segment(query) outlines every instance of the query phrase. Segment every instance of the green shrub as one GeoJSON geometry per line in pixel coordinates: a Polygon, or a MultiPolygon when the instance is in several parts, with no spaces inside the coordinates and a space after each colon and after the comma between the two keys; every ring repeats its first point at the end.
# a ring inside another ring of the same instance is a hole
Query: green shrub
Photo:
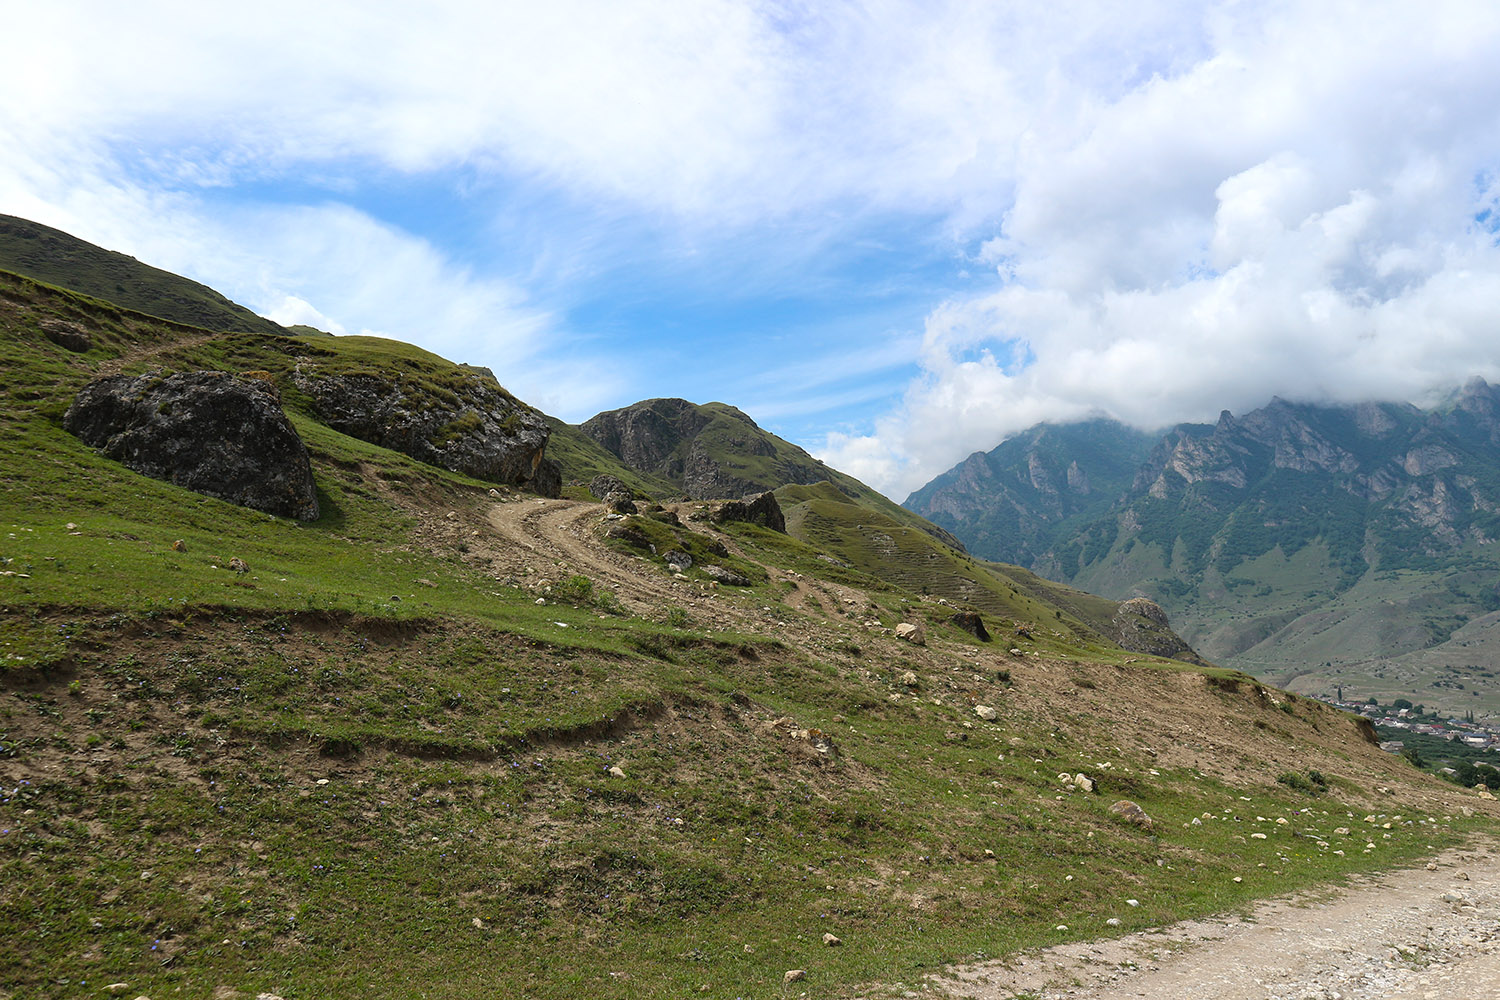
{"type": "Polygon", "coordinates": [[[556,600],[572,604],[576,606],[594,603],[594,582],[585,576],[576,574],[554,586],[551,594],[556,600]]]}

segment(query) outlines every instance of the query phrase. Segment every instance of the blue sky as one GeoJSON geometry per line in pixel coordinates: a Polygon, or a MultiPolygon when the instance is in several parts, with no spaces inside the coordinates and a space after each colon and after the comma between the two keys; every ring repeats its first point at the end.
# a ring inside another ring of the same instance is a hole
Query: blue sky
{"type": "Polygon", "coordinates": [[[1475,373],[1498,378],[1494,317],[1500,314],[1500,252],[1482,218],[1500,194],[1500,8],[1489,2],[1175,3],[660,0],[290,4],[0,2],[15,51],[0,84],[0,212],[24,215],[195,278],[278,320],[396,337],[495,371],[521,397],[569,421],[655,395],[724,401],[898,499],[967,455],[1036,422],[1108,414],[1146,428],[1246,410],[1270,399],[1425,399],[1475,373]]]}

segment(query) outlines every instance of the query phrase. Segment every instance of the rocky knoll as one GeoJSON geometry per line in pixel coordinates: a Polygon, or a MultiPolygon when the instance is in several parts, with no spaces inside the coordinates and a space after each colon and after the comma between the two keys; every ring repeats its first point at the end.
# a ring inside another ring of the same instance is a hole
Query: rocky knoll
{"type": "Polygon", "coordinates": [[[493,378],[476,371],[457,370],[439,384],[426,379],[404,376],[400,371],[344,373],[328,372],[311,361],[302,361],[293,375],[294,382],[311,400],[318,417],[330,427],[357,438],[395,450],[424,462],[487,481],[523,486],[549,498],[560,495],[561,475],[557,464],[544,456],[550,429],[542,415],[508,393],[493,378]]]}
{"type": "Polygon", "coordinates": [[[268,382],[209,370],[169,375],[111,376],[96,380],[80,391],[64,415],[64,428],[107,456],[142,474],[236,504],[302,520],[317,519],[319,512],[307,450],[282,410],[278,391],[268,382]]]}
{"type": "Polygon", "coordinates": [[[1204,662],[1181,637],[1171,629],[1165,612],[1157,603],[1145,598],[1132,598],[1120,603],[1111,624],[1113,633],[1110,637],[1126,650],[1200,664],[1204,662]]]}
{"type": "Polygon", "coordinates": [[[810,484],[832,478],[836,473],[798,447],[760,429],[750,417],[734,407],[720,403],[698,405],[680,398],[646,400],[625,408],[600,413],[580,426],[582,431],[632,469],[680,484],[685,494],[695,499],[717,499],[759,492],[790,483],[810,484]]]}

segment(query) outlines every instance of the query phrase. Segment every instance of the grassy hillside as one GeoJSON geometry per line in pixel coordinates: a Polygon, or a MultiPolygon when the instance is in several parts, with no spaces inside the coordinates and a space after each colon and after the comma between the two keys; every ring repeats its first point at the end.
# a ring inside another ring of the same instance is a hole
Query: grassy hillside
{"type": "Polygon", "coordinates": [[[284,335],[287,330],[235,303],[207,286],[140,262],[124,254],[106,250],[55,229],[12,216],[0,215],[0,268],[115,303],[125,307],[176,322],[216,330],[235,330],[284,335]]]}
{"type": "Polygon", "coordinates": [[[103,368],[204,365],[281,373],[298,353],[332,366],[371,365],[441,389],[447,363],[415,348],[374,340],[213,336],[9,275],[0,281],[0,869],[0,982],[11,998],[97,995],[110,982],[149,996],[667,998],[779,995],[785,971],[806,970],[799,994],[846,998],[912,988],[948,963],[1071,938],[1121,933],[1413,858],[1492,825],[1487,805],[1374,749],[1351,717],[1220,672],[1122,653],[1068,613],[1008,587],[912,528],[830,530],[865,510],[825,487],[788,497],[803,541],[745,525],[721,532],[685,506],[639,515],[699,554],[685,574],[613,546],[601,507],[500,490],[333,432],[284,396],[310,452],[323,516],[302,524],[187,493],[104,460],[62,430],[59,419],[74,391],[103,368]],[[938,593],[992,601],[991,622],[1034,620],[1033,635],[984,645],[942,623],[938,593]],[[701,565],[711,559],[758,568],[749,587],[711,585],[701,565]],[[70,354],[43,333],[55,321],[87,329],[93,349],[70,354]],[[1119,822],[1107,807],[1132,798],[1156,819],[1151,832],[1119,822]],[[897,640],[893,624],[927,617],[927,646],[897,640]],[[1059,779],[1063,771],[1097,778],[1095,795],[1059,779]],[[912,557],[934,565],[923,578],[905,576],[912,557]]]}

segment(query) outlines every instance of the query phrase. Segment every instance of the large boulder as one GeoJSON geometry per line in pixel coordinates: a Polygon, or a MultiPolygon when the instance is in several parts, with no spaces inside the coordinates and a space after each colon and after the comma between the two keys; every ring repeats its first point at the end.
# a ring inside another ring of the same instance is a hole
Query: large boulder
{"type": "Polygon", "coordinates": [[[981,616],[978,612],[970,610],[963,610],[954,614],[950,620],[957,627],[969,633],[982,642],[989,642],[992,638],[984,624],[981,616]]]}
{"type": "Polygon", "coordinates": [[[507,392],[490,376],[456,367],[443,384],[401,373],[338,373],[326,371],[312,361],[301,361],[294,375],[295,386],[309,396],[320,419],[334,429],[365,441],[387,447],[424,462],[487,481],[523,486],[548,497],[561,495],[561,469],[544,454],[551,430],[544,416],[507,392]]]}
{"type": "Polygon", "coordinates": [[[715,508],[712,513],[712,520],[718,523],[737,521],[757,524],[782,533],[786,532],[785,517],[774,494],[769,491],[747,496],[741,500],[726,501],[715,508]]]}
{"type": "Polygon", "coordinates": [[[90,446],[135,471],[219,499],[274,514],[312,521],[319,511],[307,450],[281,408],[278,391],[270,382],[210,371],[165,375],[111,376],[95,380],[78,393],[64,417],[64,427],[90,446]]]}
{"type": "Polygon", "coordinates": [[[628,485],[622,480],[612,475],[602,473],[593,477],[588,485],[589,492],[597,499],[604,501],[612,494],[623,493],[629,496],[631,491],[628,485]]]}

